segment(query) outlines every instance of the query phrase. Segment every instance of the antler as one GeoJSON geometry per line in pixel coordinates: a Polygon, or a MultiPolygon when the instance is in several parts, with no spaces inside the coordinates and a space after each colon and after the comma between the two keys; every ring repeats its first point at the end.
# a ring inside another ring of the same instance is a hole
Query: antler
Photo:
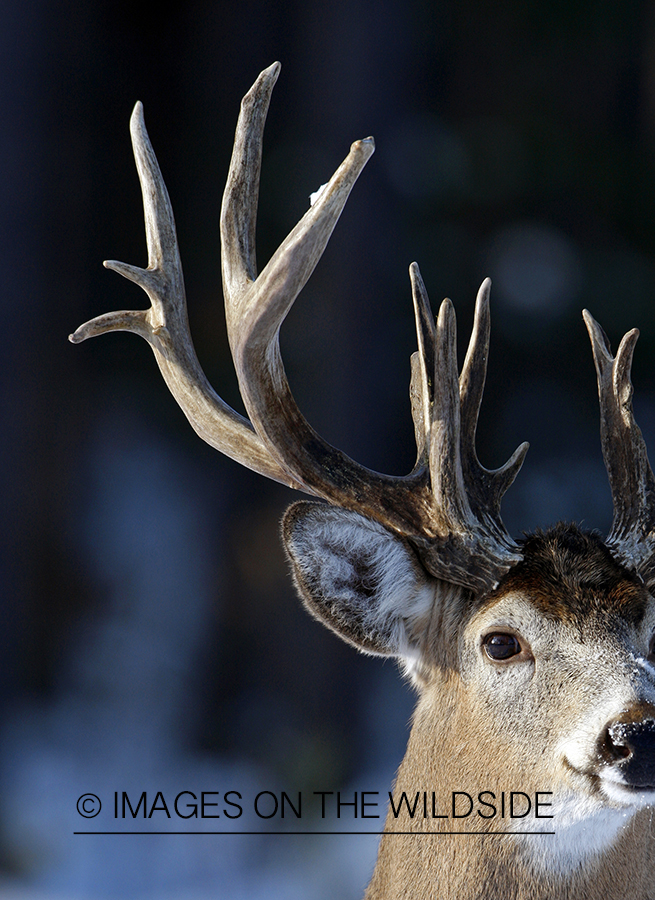
{"type": "Polygon", "coordinates": [[[261,474],[374,519],[412,542],[427,569],[435,576],[479,591],[491,588],[520,557],[517,546],[505,530],[500,517],[500,501],[522,464],[528,444],[522,445],[503,468],[491,472],[480,465],[475,450],[475,432],[484,385],[489,342],[489,280],[479,291],[472,336],[461,377],[457,371],[455,314],[450,300],[443,301],[436,327],[417,264],[410,266],[419,348],[412,360],[412,409],[418,448],[417,465],[407,477],[395,477],[368,470],[322,439],[303,418],[291,394],[279,352],[278,329],[317,264],[355,182],[374,149],[373,138],[358,141],[302,219],[284,241],[258,277],[256,268],[255,230],[264,125],[270,97],[281,67],[276,63],[261,74],[242,102],[221,216],[222,268],[228,335],[248,420],[237,414],[213,391],[200,367],[189,334],[183,279],[170,201],[144,125],[141,103],[136,105],[130,126],[143,197],[148,251],[147,270],[112,261],[104,264],[141,286],[152,300],[150,310],[109,313],[84,324],[70,338],[75,343],[108,331],[129,330],[149,341],[166,383],[197,433],[215,448],[261,474]]]}
{"type": "MultiPolygon", "coordinates": [[[[218,450],[261,474],[295,488],[303,488],[271,458],[249,421],[234,411],[213,390],[200,366],[190,337],[183,276],[172,209],[168,193],[145,127],[142,104],[138,101],[131,117],[130,128],[135,159],[142,191],[149,266],[143,269],[112,260],[105,261],[104,265],[139,285],[149,296],[152,306],[147,310],[113,312],[95,318],[81,326],[69,338],[74,344],[110,331],[130,331],[140,335],[150,343],[164,380],[194,429],[202,439],[218,450]]],[[[269,72],[269,95],[277,73],[274,66],[269,72]]]]}
{"type": "Polygon", "coordinates": [[[655,580],[655,480],[648,458],[645,442],[633,415],[632,404],[633,389],[630,378],[633,354],[639,334],[636,328],[624,335],[615,358],[611,353],[610,343],[604,331],[587,310],[583,310],[583,315],[591,340],[597,376],[601,416],[601,444],[613,499],[614,513],[612,528],[606,541],[623,564],[636,571],[650,588],[655,580]]]}

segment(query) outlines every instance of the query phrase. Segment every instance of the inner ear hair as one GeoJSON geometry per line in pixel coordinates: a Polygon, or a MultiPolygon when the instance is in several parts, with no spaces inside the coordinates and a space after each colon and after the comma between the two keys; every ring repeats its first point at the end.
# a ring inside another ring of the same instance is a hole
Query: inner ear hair
{"type": "Polygon", "coordinates": [[[424,634],[430,617],[435,595],[435,581],[425,571],[408,543],[379,524],[352,511],[327,505],[321,502],[301,501],[291,506],[285,514],[282,525],[283,541],[291,562],[295,584],[305,605],[312,614],[350,644],[365,652],[379,655],[400,657],[406,664],[415,665],[419,651],[415,636],[424,634]]]}

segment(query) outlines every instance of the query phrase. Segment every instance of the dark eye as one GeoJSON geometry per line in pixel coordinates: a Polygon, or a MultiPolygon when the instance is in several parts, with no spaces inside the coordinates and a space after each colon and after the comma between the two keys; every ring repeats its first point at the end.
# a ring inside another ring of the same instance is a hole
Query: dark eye
{"type": "Polygon", "coordinates": [[[483,646],[486,653],[489,658],[495,661],[503,661],[507,660],[521,652],[521,646],[515,635],[506,633],[493,633],[486,636],[483,641],[483,646]]]}

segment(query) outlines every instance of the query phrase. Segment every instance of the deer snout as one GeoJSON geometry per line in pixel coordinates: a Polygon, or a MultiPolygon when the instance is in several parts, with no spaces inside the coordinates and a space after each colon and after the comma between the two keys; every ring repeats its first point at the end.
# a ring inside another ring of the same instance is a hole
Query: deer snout
{"type": "Polygon", "coordinates": [[[655,790],[655,706],[644,702],[626,711],[608,723],[603,731],[599,740],[599,755],[605,764],[610,766],[620,774],[622,780],[628,787],[643,790],[655,790]]]}

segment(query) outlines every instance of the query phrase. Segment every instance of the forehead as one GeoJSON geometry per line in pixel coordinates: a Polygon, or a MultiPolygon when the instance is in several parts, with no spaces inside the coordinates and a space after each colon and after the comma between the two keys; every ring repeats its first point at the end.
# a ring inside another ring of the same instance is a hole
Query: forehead
{"type": "Polygon", "coordinates": [[[574,525],[561,525],[546,532],[541,532],[528,536],[523,545],[523,560],[510,571],[484,605],[490,607],[512,591],[529,596],[531,602],[547,618],[581,624],[597,615],[619,617],[637,626],[644,617],[650,595],[637,577],[614,560],[609,549],[598,535],[582,531],[574,525]]]}

